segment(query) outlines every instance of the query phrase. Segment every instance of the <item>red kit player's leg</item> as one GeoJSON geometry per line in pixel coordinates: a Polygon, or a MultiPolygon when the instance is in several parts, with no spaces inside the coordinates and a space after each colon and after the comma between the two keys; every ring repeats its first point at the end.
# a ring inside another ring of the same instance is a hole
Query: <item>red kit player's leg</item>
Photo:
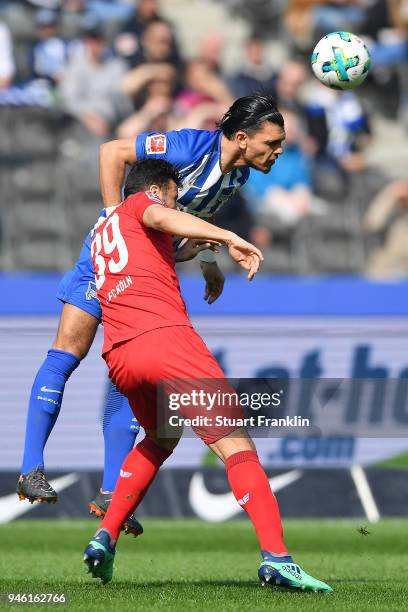
{"type": "MultiPolygon", "coordinates": [[[[111,377],[123,392],[128,395],[136,416],[144,429],[154,429],[157,424],[156,414],[156,384],[161,378],[172,379],[202,379],[205,385],[207,379],[217,379],[221,385],[226,384],[223,372],[197,333],[192,328],[179,326],[155,330],[125,343],[112,351],[108,358],[111,377]]],[[[248,514],[255,527],[261,547],[277,555],[287,553],[282,537],[282,526],[277,502],[270,488],[268,480],[260,464],[252,443],[243,429],[234,437],[233,431],[223,432],[212,428],[208,431],[199,427],[197,432],[224,461],[230,484],[236,498],[248,514]]],[[[156,459],[139,454],[139,444],[125,461],[112,503],[103,524],[116,539],[122,523],[126,518],[126,512],[131,513],[142,498],[160,466],[167,456],[162,455],[156,459]]]]}
{"type": "Polygon", "coordinates": [[[129,454],[123,463],[111,503],[101,524],[101,528],[107,529],[113,539],[117,540],[123,524],[142,500],[163,462],[171,455],[172,451],[160,447],[146,436],[129,454]]]}

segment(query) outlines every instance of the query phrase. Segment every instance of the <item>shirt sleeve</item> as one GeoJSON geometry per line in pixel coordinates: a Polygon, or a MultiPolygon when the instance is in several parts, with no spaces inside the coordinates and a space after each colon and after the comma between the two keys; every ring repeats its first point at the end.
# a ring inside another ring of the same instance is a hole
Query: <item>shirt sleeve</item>
{"type": "Polygon", "coordinates": [[[183,129],[164,133],[153,132],[137,136],[136,141],[136,156],[137,160],[141,160],[150,158],[157,159],[164,159],[173,165],[179,171],[194,163],[198,158],[202,158],[215,138],[216,133],[203,130],[183,129]]]}
{"type": "Polygon", "coordinates": [[[129,209],[132,215],[143,225],[143,216],[146,209],[150,206],[154,204],[158,204],[163,206],[162,202],[157,198],[156,199],[153,195],[149,195],[145,193],[139,193],[131,196],[126,200],[126,205],[129,209]]]}

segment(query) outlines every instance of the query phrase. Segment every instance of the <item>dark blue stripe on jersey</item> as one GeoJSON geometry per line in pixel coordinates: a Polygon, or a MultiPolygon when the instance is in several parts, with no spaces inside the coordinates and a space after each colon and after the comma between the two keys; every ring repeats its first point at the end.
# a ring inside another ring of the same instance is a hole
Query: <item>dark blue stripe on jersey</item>
{"type": "MultiPolygon", "coordinates": [[[[215,142],[213,151],[211,152],[202,172],[193,182],[193,186],[180,198],[177,199],[179,203],[185,206],[192,202],[196,196],[200,193],[202,187],[215,166],[219,163],[220,154],[219,152],[221,140],[221,135],[219,134],[215,142]]],[[[202,210],[203,206],[194,207],[194,210],[202,210]]],[[[190,170],[188,174],[192,174],[193,170],[190,170]]],[[[220,185],[218,181],[216,185],[220,185]]]]}
{"type": "MultiPolygon", "coordinates": [[[[212,154],[209,158],[204,170],[202,174],[193,180],[193,185],[183,196],[178,198],[178,203],[184,206],[186,206],[194,201],[195,197],[200,194],[202,187],[213,168],[215,164],[211,164],[213,156],[212,154]]],[[[196,208],[193,209],[196,210],[196,208]]]]}
{"type": "Polygon", "coordinates": [[[215,202],[205,213],[209,216],[213,216],[218,210],[220,208],[226,204],[236,190],[238,188],[236,187],[232,188],[226,188],[221,191],[218,198],[215,202]],[[228,193],[228,197],[224,197],[227,195],[228,193]]]}
{"type": "Polygon", "coordinates": [[[217,211],[220,207],[227,203],[228,200],[238,188],[238,185],[234,184],[234,179],[242,186],[247,180],[249,176],[250,172],[248,168],[242,170],[238,170],[232,173],[229,183],[229,187],[222,190],[219,196],[216,201],[206,212],[208,216],[213,216],[217,211]],[[228,194],[230,194],[228,198],[222,202],[219,201],[219,199],[228,194]]]}
{"type": "MultiPolygon", "coordinates": [[[[224,188],[219,194],[219,196],[213,204],[205,213],[209,216],[215,214],[219,208],[225,204],[227,200],[222,196],[225,196],[234,192],[238,187],[234,182],[235,180],[241,185],[246,182],[246,175],[249,175],[249,170],[245,168],[245,172],[238,170],[232,171],[229,181],[229,186],[224,188]]],[[[202,201],[200,205],[195,208],[196,211],[201,211],[206,207],[219,188],[224,176],[223,176],[210,191],[208,196],[202,201]]]]}
{"type": "MultiPolygon", "coordinates": [[[[194,208],[194,212],[199,212],[206,208],[206,207],[215,195],[219,190],[221,186],[222,182],[224,178],[223,174],[218,181],[209,189],[207,197],[204,198],[199,205],[194,208]]],[[[218,207],[217,203],[215,201],[215,206],[218,207]]]]}

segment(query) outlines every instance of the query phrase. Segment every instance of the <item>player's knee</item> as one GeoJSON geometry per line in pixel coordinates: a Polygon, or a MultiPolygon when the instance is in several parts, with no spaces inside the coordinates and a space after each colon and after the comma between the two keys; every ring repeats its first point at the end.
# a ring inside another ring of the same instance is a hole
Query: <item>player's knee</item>
{"type": "Polygon", "coordinates": [[[66,337],[58,338],[53,342],[52,348],[71,353],[81,360],[86,356],[89,350],[90,346],[87,347],[80,339],[66,337]]]}
{"type": "Polygon", "coordinates": [[[65,304],[61,318],[56,338],[52,348],[65,351],[73,354],[81,360],[87,355],[92,344],[99,322],[95,317],[68,304],[65,304]]]}
{"type": "Polygon", "coordinates": [[[240,428],[221,438],[214,442],[209,442],[203,439],[203,441],[207,443],[209,447],[217,456],[220,459],[224,462],[231,456],[237,453],[247,451],[254,451],[256,448],[252,440],[244,428],[240,428]]]}
{"type": "Polygon", "coordinates": [[[175,449],[179,442],[180,438],[167,439],[157,438],[155,441],[156,444],[162,448],[169,451],[173,451],[175,449]]]}
{"type": "Polygon", "coordinates": [[[156,431],[148,430],[150,431],[146,431],[146,436],[153,442],[158,446],[166,450],[172,451],[177,445],[181,437],[173,438],[162,438],[158,435],[156,431]]]}
{"type": "Polygon", "coordinates": [[[53,345],[53,348],[74,354],[78,359],[82,360],[87,355],[92,344],[93,335],[83,334],[77,332],[79,331],[70,328],[59,330],[53,345]]]}

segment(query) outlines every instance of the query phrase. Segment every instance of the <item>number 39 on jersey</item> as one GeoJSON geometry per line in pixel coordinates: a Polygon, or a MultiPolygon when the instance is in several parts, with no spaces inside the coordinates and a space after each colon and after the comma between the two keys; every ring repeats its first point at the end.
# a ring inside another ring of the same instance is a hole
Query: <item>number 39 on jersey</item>
{"type": "Polygon", "coordinates": [[[110,273],[118,273],[127,265],[129,256],[127,247],[124,239],[121,233],[119,223],[119,215],[116,213],[112,213],[105,222],[102,231],[96,231],[91,244],[91,256],[94,263],[96,288],[100,290],[106,279],[106,264],[110,273]],[[108,258],[109,254],[112,257],[108,258]]]}

